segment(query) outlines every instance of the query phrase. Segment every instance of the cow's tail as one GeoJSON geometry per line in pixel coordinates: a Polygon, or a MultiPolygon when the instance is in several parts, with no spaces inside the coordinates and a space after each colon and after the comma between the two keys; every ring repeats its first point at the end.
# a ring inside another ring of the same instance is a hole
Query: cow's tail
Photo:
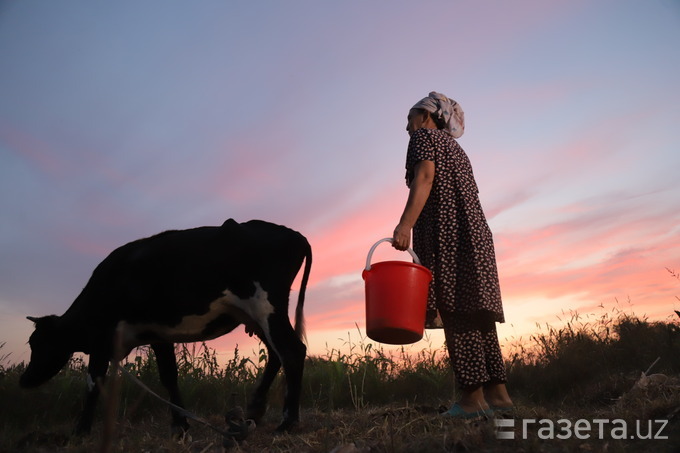
{"type": "Polygon", "coordinates": [[[306,247],[305,254],[305,266],[303,276],[301,282],[299,293],[297,306],[295,312],[295,331],[299,338],[306,343],[305,326],[303,310],[306,288],[308,283],[312,262],[312,251],[309,243],[305,238],[304,243],[306,247]]]}

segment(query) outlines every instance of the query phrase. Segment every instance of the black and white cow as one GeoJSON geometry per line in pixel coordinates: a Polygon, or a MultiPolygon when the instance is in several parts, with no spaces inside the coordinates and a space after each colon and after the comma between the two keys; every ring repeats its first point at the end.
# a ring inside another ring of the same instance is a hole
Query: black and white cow
{"type": "MultiPolygon", "coordinates": [[[[257,421],[265,413],[267,392],[282,364],[287,384],[282,422],[276,430],[287,431],[299,420],[299,402],[306,347],[302,341],[304,296],[312,262],[311,247],[303,235],[286,227],[258,220],[241,223],[229,219],[222,225],[170,231],[129,243],[115,250],[97,266],[87,284],[68,310],[61,316],[29,317],[35,324],[35,330],[30,337],[31,359],[20,380],[22,387],[35,387],[47,381],[64,367],[74,352],[89,353],[87,398],[76,431],[89,433],[101,382],[112,359],[119,360],[137,346],[150,344],[156,355],[161,381],[168,391],[172,402],[182,407],[177,382],[177,367],[173,343],[209,340],[225,334],[244,323],[247,331],[256,333],[268,348],[269,356],[262,378],[249,403],[247,416],[257,421]],[[289,320],[288,308],[291,286],[302,265],[306,261],[296,310],[294,330],[289,320]]],[[[186,419],[173,411],[173,431],[189,428],[186,419]]]]}

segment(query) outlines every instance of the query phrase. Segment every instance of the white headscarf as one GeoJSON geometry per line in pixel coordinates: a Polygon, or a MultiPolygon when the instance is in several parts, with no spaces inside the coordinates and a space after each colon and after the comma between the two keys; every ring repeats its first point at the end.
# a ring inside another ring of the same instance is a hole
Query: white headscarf
{"type": "Polygon", "coordinates": [[[412,107],[428,111],[432,115],[436,122],[445,124],[445,130],[455,138],[461,137],[464,132],[464,112],[458,103],[442,94],[433,91],[429,93],[429,96],[421,100],[412,107]]]}

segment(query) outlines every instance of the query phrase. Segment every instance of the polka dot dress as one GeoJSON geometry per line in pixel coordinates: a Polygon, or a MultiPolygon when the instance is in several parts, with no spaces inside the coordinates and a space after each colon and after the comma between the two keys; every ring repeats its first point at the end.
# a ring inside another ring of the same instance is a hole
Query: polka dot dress
{"type": "Polygon", "coordinates": [[[424,159],[435,163],[435,175],[431,192],[413,231],[413,248],[424,266],[432,271],[433,279],[430,286],[426,324],[427,328],[444,328],[452,366],[459,385],[465,389],[491,382],[506,382],[506,374],[494,322],[504,322],[504,318],[492,236],[481,207],[477,187],[469,159],[453,137],[441,130],[419,129],[412,134],[407,153],[406,176],[407,186],[413,181],[415,165],[424,159]]]}
{"type": "Polygon", "coordinates": [[[430,195],[413,229],[413,247],[423,265],[432,271],[433,275],[429,294],[427,328],[442,327],[435,324],[438,312],[462,312],[466,313],[489,312],[495,322],[504,322],[504,318],[492,234],[485,219],[479,199],[477,187],[469,159],[455,139],[443,130],[422,128],[414,132],[409,142],[406,165],[407,186],[412,182],[415,164],[423,160],[433,161],[435,165],[435,176],[430,195]]]}

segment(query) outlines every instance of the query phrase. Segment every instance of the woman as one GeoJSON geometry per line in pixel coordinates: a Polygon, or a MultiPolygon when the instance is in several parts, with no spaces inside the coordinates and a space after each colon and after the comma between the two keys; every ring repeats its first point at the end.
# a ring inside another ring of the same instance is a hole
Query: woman
{"type": "Polygon", "coordinates": [[[505,385],[506,375],[497,335],[495,323],[504,321],[492,236],[480,205],[477,187],[468,157],[456,141],[464,132],[464,113],[456,102],[439,93],[431,92],[429,96],[416,103],[409,112],[407,130],[410,136],[406,164],[406,183],[411,190],[399,223],[394,232],[392,245],[399,250],[407,250],[412,230],[414,250],[421,260],[422,264],[433,272],[433,280],[430,286],[426,324],[427,328],[443,328],[451,362],[462,397],[448,410],[447,415],[460,418],[471,418],[490,414],[493,409],[511,409],[512,403],[505,385]]]}

